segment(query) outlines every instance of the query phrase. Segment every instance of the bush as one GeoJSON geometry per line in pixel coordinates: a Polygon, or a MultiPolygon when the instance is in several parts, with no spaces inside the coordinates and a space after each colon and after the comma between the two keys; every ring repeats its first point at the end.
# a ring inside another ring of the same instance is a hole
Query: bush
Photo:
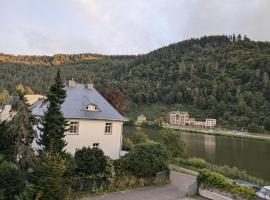
{"type": "Polygon", "coordinates": [[[35,195],[41,197],[38,199],[43,200],[61,200],[67,198],[68,193],[68,189],[64,175],[65,174],[67,170],[67,166],[65,164],[65,160],[61,158],[62,157],[58,154],[52,154],[54,155],[44,152],[40,154],[38,158],[35,162],[33,166],[33,172],[30,180],[33,183],[35,191],[37,192],[35,195]]]}
{"type": "Polygon", "coordinates": [[[202,183],[204,187],[215,188],[221,190],[227,191],[233,194],[238,195],[245,198],[250,199],[255,199],[256,195],[254,190],[248,187],[242,186],[237,185],[228,180],[222,175],[218,173],[209,171],[210,170],[205,169],[203,170],[201,170],[199,175],[198,177],[198,181],[201,186],[202,183]]]}
{"type": "Polygon", "coordinates": [[[203,159],[202,159],[194,157],[186,159],[182,158],[176,158],[171,162],[177,165],[183,166],[191,169],[197,171],[204,168],[208,169],[212,171],[217,172],[227,177],[234,179],[239,179],[243,180],[260,185],[265,185],[270,184],[265,181],[249,175],[246,171],[239,170],[239,169],[235,167],[231,167],[227,165],[221,166],[216,165],[208,163],[208,162],[203,159]]]}
{"type": "Polygon", "coordinates": [[[25,186],[24,182],[23,175],[19,167],[15,164],[11,162],[4,160],[2,156],[0,154],[0,178],[1,182],[0,187],[0,198],[2,195],[3,199],[14,199],[15,197],[15,195],[17,195],[23,190],[25,186]]]}
{"type": "Polygon", "coordinates": [[[248,132],[255,133],[264,133],[265,132],[264,127],[264,126],[256,124],[257,123],[252,123],[248,125],[248,132]]]}
{"type": "Polygon", "coordinates": [[[143,132],[139,132],[135,134],[133,138],[134,145],[135,144],[147,143],[149,140],[148,136],[143,132]]]}
{"type": "Polygon", "coordinates": [[[27,185],[22,192],[18,195],[17,195],[15,199],[18,200],[31,200],[35,199],[35,193],[34,186],[32,185],[27,185]]]}
{"type": "Polygon", "coordinates": [[[157,143],[149,143],[147,144],[140,144],[135,146],[133,150],[128,153],[124,158],[127,166],[128,171],[129,171],[134,175],[137,177],[152,177],[156,175],[156,173],[164,170],[168,170],[169,157],[168,153],[164,147],[161,144],[157,143]]]}
{"type": "Polygon", "coordinates": [[[134,145],[132,141],[127,137],[123,137],[122,144],[122,149],[128,151],[133,149],[134,145]]]}
{"type": "Polygon", "coordinates": [[[83,147],[83,148],[76,151],[75,154],[75,162],[77,166],[76,168],[76,172],[85,174],[90,175],[96,174],[104,171],[106,166],[106,158],[102,150],[97,148],[83,147]]]}
{"type": "Polygon", "coordinates": [[[163,133],[162,138],[162,143],[167,149],[172,157],[177,157],[181,156],[184,151],[184,144],[180,139],[179,135],[176,133],[171,131],[167,131],[169,132],[163,133]]]}

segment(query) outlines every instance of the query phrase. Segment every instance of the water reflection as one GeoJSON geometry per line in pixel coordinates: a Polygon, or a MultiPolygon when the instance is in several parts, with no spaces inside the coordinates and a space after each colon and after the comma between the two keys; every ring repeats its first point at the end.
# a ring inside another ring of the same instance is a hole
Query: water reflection
{"type": "MultiPolygon", "coordinates": [[[[235,166],[240,169],[245,170],[252,175],[263,178],[270,181],[270,141],[261,141],[239,138],[226,137],[222,136],[217,136],[180,132],[180,138],[184,141],[185,145],[185,156],[188,157],[194,156],[198,157],[203,158],[212,163],[223,165],[235,166]]],[[[145,128],[138,129],[134,128],[126,127],[124,129],[124,134],[131,135],[139,131],[143,131],[144,133],[148,134],[149,138],[155,140],[159,140],[161,136],[161,132],[155,129],[145,128]]]]}

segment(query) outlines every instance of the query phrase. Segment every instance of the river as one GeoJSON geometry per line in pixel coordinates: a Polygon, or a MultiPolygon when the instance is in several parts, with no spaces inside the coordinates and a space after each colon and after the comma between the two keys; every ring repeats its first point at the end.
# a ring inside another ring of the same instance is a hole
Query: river
{"type": "MultiPolygon", "coordinates": [[[[190,157],[194,156],[202,158],[208,161],[208,162],[220,165],[225,165],[234,166],[239,169],[247,171],[251,175],[270,181],[270,141],[263,141],[250,139],[229,137],[227,136],[219,136],[209,135],[190,133],[179,131],[179,136],[185,144],[185,148],[184,157],[190,157]]],[[[137,132],[141,131],[148,135],[150,139],[156,140],[158,141],[161,137],[161,131],[156,129],[151,128],[131,127],[124,127],[124,135],[131,136],[137,132]]]]}

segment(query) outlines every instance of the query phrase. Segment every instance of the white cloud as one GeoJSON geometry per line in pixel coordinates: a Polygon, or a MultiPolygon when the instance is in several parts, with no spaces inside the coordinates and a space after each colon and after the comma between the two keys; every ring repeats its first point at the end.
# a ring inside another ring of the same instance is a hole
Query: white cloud
{"type": "Polygon", "coordinates": [[[246,34],[256,40],[270,40],[270,26],[268,25],[270,17],[270,0],[264,0],[249,1],[243,0],[139,0],[118,0],[114,1],[108,0],[51,0],[45,1],[23,0],[18,4],[13,1],[3,0],[0,10],[0,18],[4,19],[0,28],[0,51],[18,54],[43,54],[91,52],[107,54],[134,54],[145,53],[162,46],[189,38],[212,34],[228,34],[237,33],[246,34]]]}

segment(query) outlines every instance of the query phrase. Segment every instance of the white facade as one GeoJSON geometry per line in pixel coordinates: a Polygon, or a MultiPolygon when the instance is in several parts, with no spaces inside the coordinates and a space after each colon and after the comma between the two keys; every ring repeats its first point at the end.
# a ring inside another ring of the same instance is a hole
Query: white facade
{"type": "MultiPolygon", "coordinates": [[[[88,147],[92,148],[94,147],[99,148],[103,151],[105,155],[113,159],[119,159],[120,157],[122,143],[122,139],[123,121],[92,120],[84,119],[68,119],[70,126],[70,130],[66,134],[65,140],[67,144],[65,148],[66,152],[70,153],[74,156],[76,149],[80,149],[83,147],[88,147]],[[111,124],[111,131],[109,132],[108,124],[111,124]]],[[[40,146],[39,147],[34,139],[33,145],[32,145],[35,150],[39,150],[40,146]]],[[[40,131],[35,127],[38,133],[37,136],[38,138],[40,134],[40,131]]]]}
{"type": "Polygon", "coordinates": [[[121,121],[90,120],[78,119],[69,119],[69,122],[78,122],[77,134],[73,128],[72,133],[68,132],[65,139],[67,143],[66,151],[75,154],[76,149],[84,147],[97,147],[103,150],[104,154],[114,159],[118,159],[120,156],[122,141],[122,136],[123,122],[121,121]],[[111,132],[108,131],[108,125],[107,126],[107,133],[106,130],[106,124],[112,124],[111,125],[111,132]]]}
{"type": "Polygon", "coordinates": [[[7,120],[8,122],[12,117],[13,113],[11,112],[12,108],[12,106],[10,105],[5,105],[2,110],[0,107],[0,122],[3,121],[7,120]]]}

